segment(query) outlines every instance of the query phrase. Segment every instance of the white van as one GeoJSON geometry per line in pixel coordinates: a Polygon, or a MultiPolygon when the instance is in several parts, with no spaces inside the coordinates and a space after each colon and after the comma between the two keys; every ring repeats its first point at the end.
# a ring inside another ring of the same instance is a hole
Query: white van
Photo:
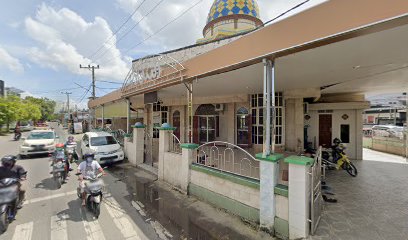
{"type": "Polygon", "coordinates": [[[110,133],[104,132],[88,132],[84,134],[81,140],[80,147],[80,151],[79,155],[82,159],[84,154],[89,153],[95,153],[95,159],[101,164],[107,164],[124,160],[124,153],[120,145],[114,137],[110,133]]]}

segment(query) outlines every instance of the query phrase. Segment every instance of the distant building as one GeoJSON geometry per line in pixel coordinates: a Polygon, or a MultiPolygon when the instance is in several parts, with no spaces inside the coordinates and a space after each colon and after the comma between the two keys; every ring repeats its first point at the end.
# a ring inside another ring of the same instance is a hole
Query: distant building
{"type": "Polygon", "coordinates": [[[22,90],[14,87],[6,87],[5,90],[5,96],[9,96],[13,95],[16,96],[21,97],[21,94],[25,92],[25,91],[22,90]]]}
{"type": "Polygon", "coordinates": [[[4,81],[2,80],[0,80],[0,97],[4,97],[5,96],[4,81]]]}

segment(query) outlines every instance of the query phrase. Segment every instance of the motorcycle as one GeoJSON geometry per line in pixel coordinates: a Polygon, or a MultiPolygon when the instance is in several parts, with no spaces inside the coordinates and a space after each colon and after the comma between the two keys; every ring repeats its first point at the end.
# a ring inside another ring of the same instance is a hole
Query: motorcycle
{"type": "Polygon", "coordinates": [[[52,170],[53,177],[57,184],[57,188],[61,188],[61,186],[66,180],[68,173],[68,167],[66,163],[65,156],[63,152],[58,152],[54,158],[53,161],[52,168],[53,166],[53,172],[52,170]]]}
{"type": "Polygon", "coordinates": [[[13,221],[16,215],[17,211],[17,207],[20,202],[19,195],[20,190],[19,187],[19,179],[13,178],[5,178],[0,181],[0,233],[4,233],[7,229],[9,224],[13,221]]]}
{"type": "Polygon", "coordinates": [[[327,165],[335,167],[337,170],[342,169],[347,171],[352,177],[356,177],[358,175],[358,171],[357,169],[345,153],[344,151],[346,148],[343,144],[339,143],[341,144],[335,144],[332,148],[332,161],[323,158],[322,162],[327,165]]]}
{"type": "MultiPolygon", "coordinates": [[[[86,195],[85,200],[86,205],[89,211],[91,211],[94,215],[97,220],[100,214],[100,205],[102,201],[103,192],[102,194],[103,183],[101,179],[102,173],[100,173],[95,176],[89,177],[85,179],[90,181],[87,185],[86,183],[85,191],[86,195]]],[[[77,189],[77,194],[79,198],[82,198],[81,190],[79,186],[77,189]]],[[[75,174],[80,176],[80,173],[75,174]]]]}
{"type": "Polygon", "coordinates": [[[74,159],[75,154],[75,150],[77,146],[78,145],[74,142],[72,143],[68,143],[70,144],[66,145],[67,159],[70,163],[72,163],[76,160],[74,159]]]}
{"type": "MultiPolygon", "coordinates": [[[[340,140],[336,138],[333,146],[331,146],[331,149],[322,151],[322,164],[329,168],[338,170],[342,169],[347,171],[352,177],[356,177],[358,174],[358,170],[345,153],[344,151],[346,148],[341,142],[340,140]]],[[[305,152],[308,153],[312,154],[312,155],[316,153],[315,149],[307,148],[305,152]]]]}
{"type": "Polygon", "coordinates": [[[14,136],[14,141],[19,141],[20,140],[22,136],[21,132],[16,132],[14,136]]]}

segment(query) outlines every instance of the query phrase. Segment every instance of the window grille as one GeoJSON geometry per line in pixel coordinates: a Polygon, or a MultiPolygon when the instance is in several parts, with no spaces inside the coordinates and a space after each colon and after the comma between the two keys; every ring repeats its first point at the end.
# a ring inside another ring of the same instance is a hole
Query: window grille
{"type": "MultiPolygon", "coordinates": [[[[250,97],[250,103],[252,119],[252,144],[263,144],[263,124],[264,116],[267,114],[263,112],[263,94],[251,94],[250,97]]],[[[282,145],[284,142],[284,111],[283,96],[282,92],[276,92],[275,95],[275,115],[276,113],[275,120],[276,120],[275,125],[275,145],[282,145]]]]}

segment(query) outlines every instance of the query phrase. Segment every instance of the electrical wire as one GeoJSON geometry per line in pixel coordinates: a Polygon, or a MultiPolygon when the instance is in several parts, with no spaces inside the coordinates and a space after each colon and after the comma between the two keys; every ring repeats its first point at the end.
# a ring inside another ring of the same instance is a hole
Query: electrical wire
{"type": "MultiPolygon", "coordinates": [[[[141,21],[142,21],[154,11],[164,0],[160,0],[152,9],[137,22],[123,35],[120,38],[116,40],[116,44],[126,37],[135,27],[139,25],[141,21]]],[[[99,59],[100,59],[115,45],[112,45],[102,53],[98,58],[99,59]]]]}
{"type": "MultiPolygon", "coordinates": [[[[162,31],[168,26],[183,16],[189,11],[203,1],[204,0],[200,0],[182,12],[177,16],[174,18],[169,22],[163,26],[158,30],[141,41],[135,45],[122,52],[122,54],[125,54],[137,47],[152,37],[156,35],[162,31]]],[[[107,61],[106,61],[102,63],[109,63],[119,56],[115,56],[115,57],[110,59],[107,61]]]]}
{"type": "Polygon", "coordinates": [[[121,85],[124,83],[120,83],[111,81],[100,80],[96,80],[96,81],[101,82],[113,84],[117,84],[121,85]]]}
{"type": "Polygon", "coordinates": [[[110,37],[106,40],[105,41],[95,52],[88,57],[90,60],[94,56],[104,47],[106,43],[110,43],[109,42],[128,22],[136,13],[140,8],[146,0],[143,0],[136,8],[121,25],[121,26],[112,33],[110,37]]]}

